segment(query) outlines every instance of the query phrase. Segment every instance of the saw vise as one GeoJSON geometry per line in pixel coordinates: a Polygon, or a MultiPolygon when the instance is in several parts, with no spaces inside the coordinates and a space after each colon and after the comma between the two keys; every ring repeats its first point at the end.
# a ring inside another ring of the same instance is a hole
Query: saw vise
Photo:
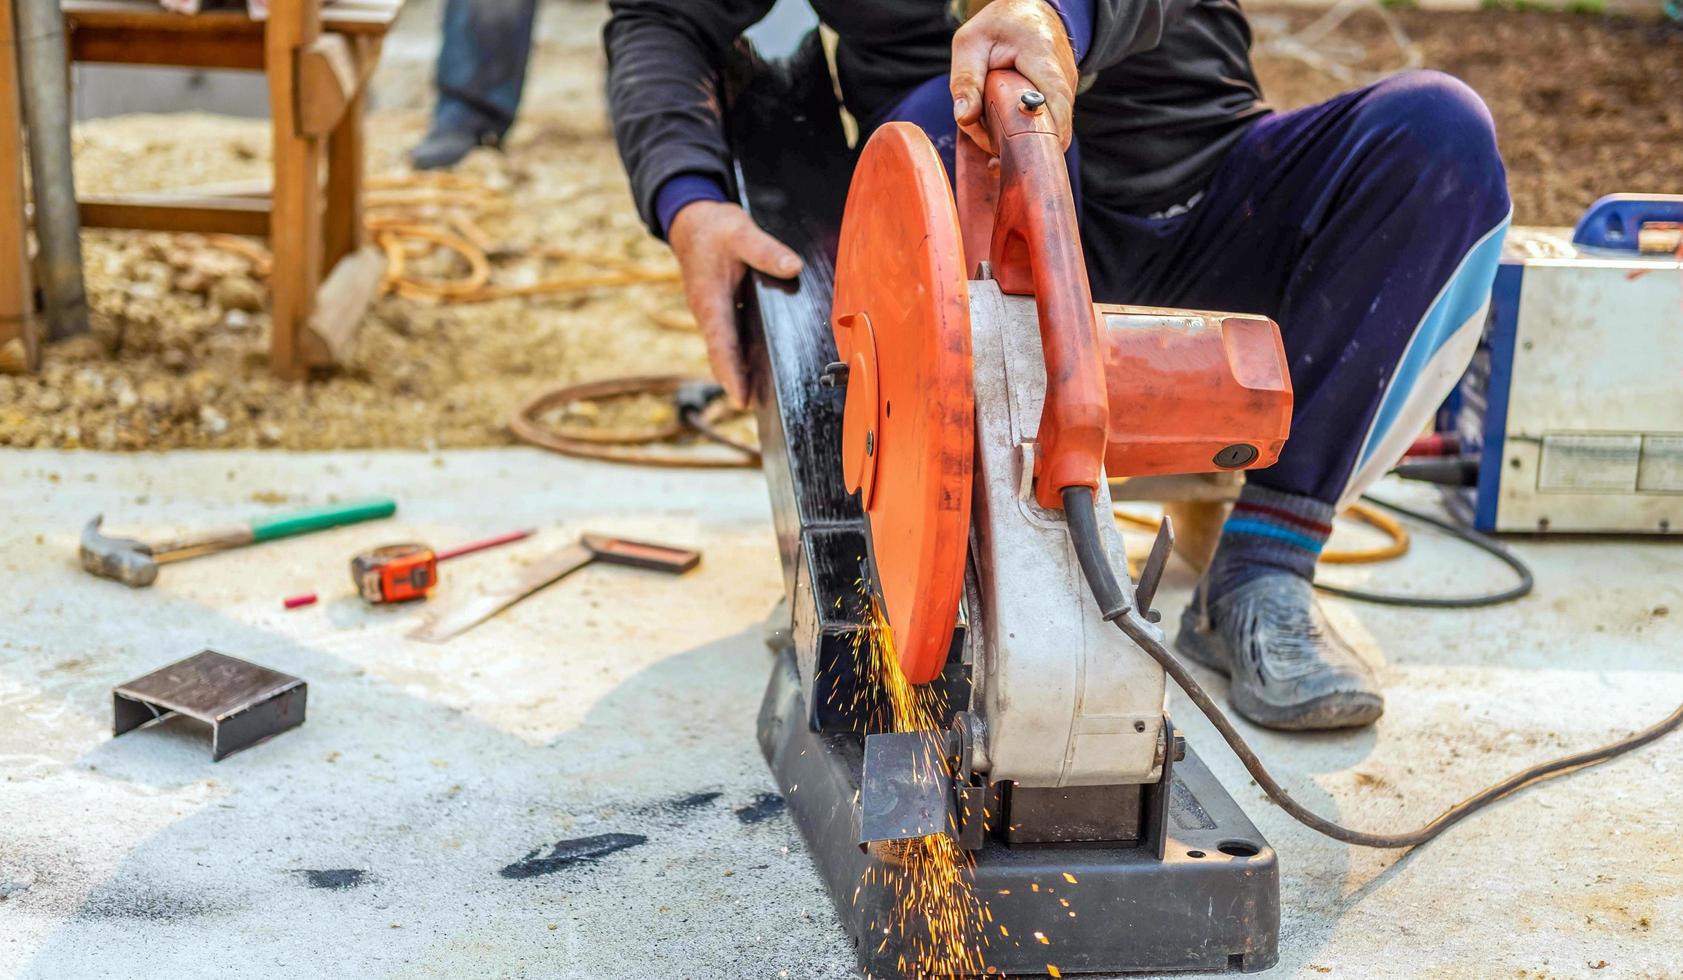
{"type": "Polygon", "coordinates": [[[1109,477],[1250,469],[1274,462],[1288,433],[1292,390],[1277,327],[1265,317],[1093,303],[1063,151],[1037,92],[1012,71],[988,76],[985,115],[996,157],[960,136],[956,193],[930,139],[910,124],[885,124],[854,154],[846,148],[818,42],[810,36],[787,60],[749,64],[729,106],[742,200],[760,225],[801,252],[807,264],[797,285],[754,279],[743,311],[790,616],[757,724],[761,746],[867,972],[876,975],[1267,969],[1277,961],[1278,875],[1274,851],[1182,739],[1166,712],[1164,669],[1107,621],[1129,612],[1146,625],[1173,539],[1166,520],[1138,578],[1131,580],[1111,512],[1109,477]]]}

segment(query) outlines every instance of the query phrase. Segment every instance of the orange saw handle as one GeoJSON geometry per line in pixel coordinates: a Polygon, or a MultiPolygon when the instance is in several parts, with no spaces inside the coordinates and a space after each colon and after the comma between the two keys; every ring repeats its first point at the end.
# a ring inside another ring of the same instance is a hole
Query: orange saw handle
{"type": "Polygon", "coordinates": [[[998,156],[996,162],[973,140],[961,137],[956,151],[958,203],[967,261],[973,270],[985,258],[1003,293],[1035,296],[1046,371],[1046,390],[1034,457],[1036,501],[1045,508],[1062,509],[1061,491],[1079,485],[1097,491],[1107,444],[1108,406],[1103,354],[1062,145],[1042,98],[1023,75],[1007,69],[989,72],[984,87],[984,120],[998,156]]]}

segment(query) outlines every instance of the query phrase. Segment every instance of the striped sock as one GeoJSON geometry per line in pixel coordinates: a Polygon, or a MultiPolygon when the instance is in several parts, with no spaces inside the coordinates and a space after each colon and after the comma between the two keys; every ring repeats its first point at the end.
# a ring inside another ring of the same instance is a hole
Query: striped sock
{"type": "Polygon", "coordinates": [[[1217,550],[1204,579],[1210,602],[1261,575],[1282,570],[1312,581],[1319,555],[1332,530],[1333,506],[1317,499],[1246,484],[1223,528],[1217,550]]]}

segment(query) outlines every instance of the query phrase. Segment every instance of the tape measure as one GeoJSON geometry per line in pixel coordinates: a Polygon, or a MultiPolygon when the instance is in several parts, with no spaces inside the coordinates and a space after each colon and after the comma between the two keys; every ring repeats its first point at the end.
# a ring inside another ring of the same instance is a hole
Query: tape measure
{"type": "Polygon", "coordinates": [[[355,555],[350,564],[352,579],[363,599],[374,604],[402,602],[425,598],[438,581],[437,570],[438,556],[432,549],[420,544],[405,543],[385,546],[355,555]]]}
{"type": "MultiPolygon", "coordinates": [[[[438,583],[438,563],[525,539],[535,533],[529,528],[462,545],[440,552],[418,543],[391,544],[358,554],[350,561],[353,582],[362,598],[372,604],[396,603],[425,598],[438,583]]],[[[301,596],[284,601],[288,609],[315,601],[311,593],[308,598],[301,596]]]]}

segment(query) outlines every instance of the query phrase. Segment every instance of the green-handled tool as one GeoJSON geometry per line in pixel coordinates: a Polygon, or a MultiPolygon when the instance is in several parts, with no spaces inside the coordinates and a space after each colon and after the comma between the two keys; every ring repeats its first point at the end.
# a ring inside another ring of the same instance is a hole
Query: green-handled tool
{"type": "Polygon", "coordinates": [[[100,533],[102,514],[92,519],[83,531],[80,547],[81,565],[92,574],[120,581],[132,587],[144,587],[156,580],[159,565],[209,553],[391,516],[396,511],[396,502],[387,498],[297,511],[281,515],[254,519],[244,524],[195,532],[170,540],[151,544],[133,539],[107,537],[100,533]]]}

